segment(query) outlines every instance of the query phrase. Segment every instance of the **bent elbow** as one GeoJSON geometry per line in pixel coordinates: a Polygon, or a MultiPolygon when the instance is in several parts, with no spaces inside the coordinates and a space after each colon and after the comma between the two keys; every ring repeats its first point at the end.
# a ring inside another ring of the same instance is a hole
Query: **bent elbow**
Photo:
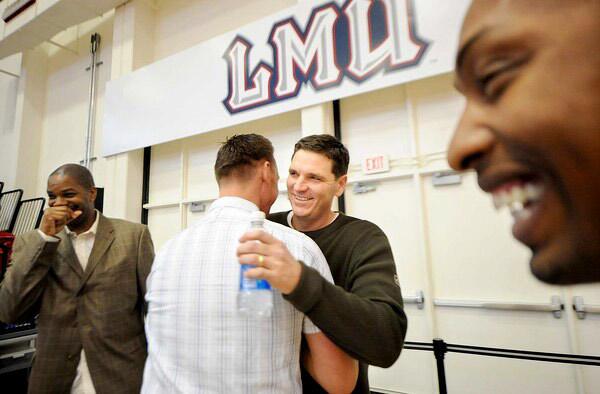
{"type": "Polygon", "coordinates": [[[378,349],[371,349],[372,353],[370,357],[366,357],[361,361],[363,361],[370,365],[382,368],[389,368],[397,361],[400,356],[403,347],[404,341],[400,341],[395,343],[391,345],[388,343],[382,342],[382,346],[379,346],[378,349]]]}
{"type": "Polygon", "coordinates": [[[353,366],[350,373],[347,375],[349,375],[345,381],[344,386],[343,388],[345,393],[350,393],[355,389],[358,378],[359,372],[359,365],[357,361],[353,361],[353,366]]]}
{"type": "Polygon", "coordinates": [[[329,381],[328,387],[324,387],[328,393],[335,394],[347,394],[352,392],[356,386],[358,378],[359,370],[358,362],[352,359],[351,365],[347,365],[339,374],[336,374],[336,379],[329,381]]]}
{"type": "Polygon", "coordinates": [[[371,365],[376,366],[382,368],[388,368],[392,366],[398,359],[401,353],[402,348],[400,347],[397,351],[389,352],[385,352],[388,354],[386,354],[381,358],[379,363],[374,363],[371,365]]]}
{"type": "Polygon", "coordinates": [[[382,368],[389,368],[397,361],[401,354],[404,345],[406,334],[406,323],[405,325],[398,327],[394,334],[389,336],[387,340],[380,341],[380,346],[377,346],[377,349],[371,349],[376,352],[371,360],[365,360],[368,364],[382,368]]]}
{"type": "Polygon", "coordinates": [[[346,381],[335,386],[335,388],[325,390],[329,393],[332,394],[351,394],[354,389],[356,385],[356,381],[352,382],[348,381],[346,381]]]}
{"type": "Polygon", "coordinates": [[[334,384],[330,384],[329,387],[323,387],[328,393],[333,394],[347,394],[352,393],[356,385],[356,379],[352,380],[348,379],[348,380],[338,382],[334,384]]]}

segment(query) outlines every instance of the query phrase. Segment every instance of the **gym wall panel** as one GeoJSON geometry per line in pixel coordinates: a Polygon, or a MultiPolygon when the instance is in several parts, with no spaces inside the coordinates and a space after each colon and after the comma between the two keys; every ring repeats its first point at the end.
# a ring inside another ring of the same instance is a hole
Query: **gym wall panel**
{"type": "Polygon", "coordinates": [[[276,1],[268,0],[241,1],[235,0],[221,0],[217,1],[209,0],[194,1],[186,0],[159,1],[159,6],[156,12],[156,24],[154,34],[155,38],[154,61],[158,60],[211,38],[235,29],[254,21],[296,4],[296,0],[280,0],[276,1]]]}
{"type": "Polygon", "coordinates": [[[97,76],[94,146],[92,156],[96,158],[92,163],[92,172],[98,185],[103,187],[104,173],[103,169],[105,160],[99,156],[99,147],[102,134],[102,119],[104,86],[110,75],[112,52],[113,12],[80,25],[78,34],[64,38],[63,44],[72,50],[51,47],[48,51],[48,66],[45,93],[45,103],[39,162],[37,195],[46,195],[46,176],[61,164],[72,162],[78,163],[83,160],[85,153],[90,81],[91,75],[86,69],[90,64],[90,35],[97,31],[101,36],[101,45],[98,59],[104,63],[97,68],[97,76]]]}

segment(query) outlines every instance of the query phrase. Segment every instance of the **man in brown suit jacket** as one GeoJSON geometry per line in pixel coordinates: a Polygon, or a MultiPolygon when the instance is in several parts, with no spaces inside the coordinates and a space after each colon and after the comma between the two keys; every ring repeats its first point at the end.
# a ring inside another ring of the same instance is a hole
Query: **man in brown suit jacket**
{"type": "Polygon", "coordinates": [[[4,280],[0,285],[0,322],[14,322],[28,315],[39,313],[36,353],[29,383],[29,393],[139,393],[146,354],[146,341],[143,322],[144,297],[147,277],[154,257],[153,246],[148,229],[142,225],[106,217],[94,209],[96,193],[92,176],[86,168],[75,164],[68,164],[60,167],[49,176],[48,183],[49,207],[44,213],[40,229],[21,235],[16,239],[10,265],[4,280]]]}

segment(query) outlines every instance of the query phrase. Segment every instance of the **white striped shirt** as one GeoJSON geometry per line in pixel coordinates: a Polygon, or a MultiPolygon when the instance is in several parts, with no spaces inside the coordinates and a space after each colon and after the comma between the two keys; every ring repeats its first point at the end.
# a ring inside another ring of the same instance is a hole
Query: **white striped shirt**
{"type": "MultiPolygon", "coordinates": [[[[267,318],[246,317],[238,313],[236,299],[239,287],[240,267],[236,255],[239,239],[249,228],[251,213],[258,209],[252,202],[236,197],[223,197],[214,202],[204,218],[168,242],[157,255],[148,279],[146,299],[149,304],[146,326],[146,334],[148,341],[148,356],[144,373],[142,393],[302,393],[299,358],[302,332],[310,334],[320,331],[309,319],[282,298],[280,293],[274,289],[272,316],[267,318]]],[[[284,242],[293,257],[315,268],[328,280],[332,281],[328,265],[318,246],[306,236],[282,225],[265,220],[265,230],[284,242]]]]}

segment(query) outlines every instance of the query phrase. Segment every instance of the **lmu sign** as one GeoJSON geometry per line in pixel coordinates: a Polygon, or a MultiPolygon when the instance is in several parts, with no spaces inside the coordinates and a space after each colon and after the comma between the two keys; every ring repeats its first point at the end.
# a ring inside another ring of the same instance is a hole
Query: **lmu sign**
{"type": "Polygon", "coordinates": [[[268,62],[263,60],[252,68],[249,64],[249,54],[253,47],[251,41],[238,34],[225,52],[224,57],[228,65],[228,93],[223,102],[228,112],[232,114],[297,96],[304,85],[310,84],[313,89],[321,90],[340,85],[346,77],[359,84],[368,79],[382,69],[389,72],[418,64],[427,48],[427,42],[417,36],[413,6],[411,0],[347,0],[341,7],[335,2],[327,3],[313,9],[303,32],[293,17],[276,22],[273,26],[267,40],[272,49],[273,56],[268,62]]]}
{"type": "Polygon", "coordinates": [[[308,0],[200,43],[108,82],[104,99],[103,142],[102,154],[106,156],[225,128],[332,101],[378,90],[453,71],[461,23],[471,0],[308,0]]]}

